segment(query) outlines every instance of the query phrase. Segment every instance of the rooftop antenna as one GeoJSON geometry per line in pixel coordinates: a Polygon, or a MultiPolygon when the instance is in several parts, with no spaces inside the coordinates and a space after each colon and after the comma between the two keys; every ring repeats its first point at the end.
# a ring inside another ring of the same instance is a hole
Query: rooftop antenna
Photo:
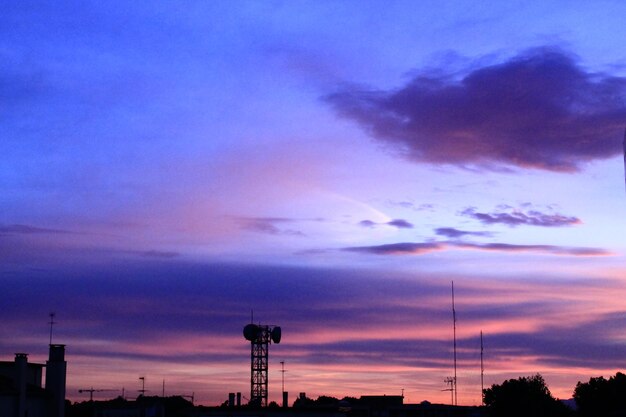
{"type": "Polygon", "coordinates": [[[145,386],[145,377],[139,377],[139,381],[140,379],[142,382],[142,389],[140,390],[137,391],[140,392],[142,396],[145,396],[145,391],[146,393],[145,386]]]}
{"type": "Polygon", "coordinates": [[[55,313],[53,312],[51,312],[49,313],[50,321],[48,324],[50,324],[50,333],[49,344],[52,345],[53,326],[53,325],[57,323],[57,322],[54,321],[55,313]]]}
{"type": "Polygon", "coordinates": [[[444,381],[450,388],[445,389],[441,391],[450,391],[451,393],[451,404],[454,405],[454,387],[453,389],[454,383],[454,378],[452,377],[447,377],[444,381]]]}
{"type": "Polygon", "coordinates": [[[452,280],[452,303],[453,325],[453,346],[454,368],[454,374],[452,387],[454,395],[454,400],[453,405],[458,405],[458,400],[457,377],[457,363],[456,340],[456,315],[455,308],[454,287],[454,283],[452,280]]]}
{"type": "Polygon", "coordinates": [[[83,393],[87,392],[90,394],[90,398],[89,401],[92,402],[93,402],[93,393],[96,392],[119,391],[118,390],[110,389],[95,389],[92,387],[88,389],[79,389],[78,391],[79,393],[83,393]]]}
{"type": "Polygon", "coordinates": [[[484,406],[484,373],[483,352],[484,352],[483,345],[483,333],[481,329],[480,336],[480,356],[481,376],[481,401],[484,406]]]}
{"type": "Polygon", "coordinates": [[[190,395],[182,395],[182,394],[178,396],[185,398],[189,398],[191,400],[192,406],[194,403],[195,392],[191,392],[193,393],[190,395]]]}

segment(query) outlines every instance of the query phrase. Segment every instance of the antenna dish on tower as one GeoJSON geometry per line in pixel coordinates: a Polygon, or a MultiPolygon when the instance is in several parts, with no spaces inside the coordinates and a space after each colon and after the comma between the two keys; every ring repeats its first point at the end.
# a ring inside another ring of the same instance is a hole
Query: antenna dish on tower
{"type": "Polygon", "coordinates": [[[245,339],[251,341],[255,341],[259,338],[260,332],[261,329],[256,325],[251,323],[251,324],[246,325],[243,330],[243,334],[245,339]]]}
{"type": "Polygon", "coordinates": [[[277,326],[273,328],[271,332],[271,338],[273,342],[277,344],[280,343],[281,337],[281,328],[278,326],[277,326]]]}

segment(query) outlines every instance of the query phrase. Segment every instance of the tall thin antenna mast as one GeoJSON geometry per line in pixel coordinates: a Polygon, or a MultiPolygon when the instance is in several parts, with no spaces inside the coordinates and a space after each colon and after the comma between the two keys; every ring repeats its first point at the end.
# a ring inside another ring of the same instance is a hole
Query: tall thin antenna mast
{"type": "Polygon", "coordinates": [[[481,329],[480,336],[480,353],[481,373],[481,401],[484,406],[484,371],[483,354],[484,350],[483,345],[483,333],[481,329]]]}
{"type": "Polygon", "coordinates": [[[624,157],[624,161],[625,177],[625,185],[626,183],[626,130],[625,128],[623,144],[624,157]]]}
{"type": "Polygon", "coordinates": [[[280,391],[284,394],[285,391],[284,386],[284,376],[285,372],[286,372],[284,368],[285,362],[286,361],[280,361],[281,366],[282,382],[282,391],[280,391]]]}
{"type": "Polygon", "coordinates": [[[49,321],[50,327],[50,333],[49,344],[52,345],[52,339],[53,329],[53,325],[57,323],[54,320],[55,314],[56,313],[52,312],[50,314],[49,312],[50,319],[50,323],[49,321]]]}
{"type": "Polygon", "coordinates": [[[453,383],[454,397],[454,405],[458,405],[458,401],[457,378],[457,363],[456,340],[456,314],[455,310],[454,287],[454,283],[452,280],[452,302],[453,324],[453,341],[454,363],[454,379],[453,383]]]}

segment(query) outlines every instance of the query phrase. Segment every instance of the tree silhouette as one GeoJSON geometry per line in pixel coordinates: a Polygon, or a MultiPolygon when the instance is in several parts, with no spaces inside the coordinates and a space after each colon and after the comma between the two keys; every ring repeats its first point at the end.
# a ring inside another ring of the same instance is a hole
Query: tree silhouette
{"type": "Polygon", "coordinates": [[[603,377],[590,378],[589,382],[584,383],[578,382],[574,391],[574,396],[578,409],[580,415],[584,417],[591,416],[595,417],[610,416],[622,416],[626,415],[626,377],[623,373],[617,372],[615,376],[609,378],[608,380],[603,377]]]}
{"type": "Polygon", "coordinates": [[[336,407],[339,402],[340,401],[336,398],[331,396],[326,396],[322,395],[324,396],[319,396],[315,402],[317,406],[329,406],[336,407]]]}
{"type": "Polygon", "coordinates": [[[305,396],[300,396],[302,397],[299,397],[294,401],[293,406],[295,408],[307,408],[312,407],[315,403],[315,401],[310,398],[305,396]]]}
{"type": "Polygon", "coordinates": [[[496,417],[556,417],[567,416],[571,414],[571,410],[557,399],[552,396],[542,376],[538,374],[531,377],[521,377],[517,379],[506,380],[500,385],[495,384],[490,388],[484,390],[485,398],[485,403],[491,416],[496,417]]]}

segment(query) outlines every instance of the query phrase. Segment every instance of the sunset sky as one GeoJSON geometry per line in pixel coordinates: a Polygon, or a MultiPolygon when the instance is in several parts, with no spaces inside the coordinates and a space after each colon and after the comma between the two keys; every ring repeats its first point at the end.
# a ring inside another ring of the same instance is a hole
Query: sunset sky
{"type": "MultiPolygon", "coordinates": [[[[270,400],[280,402],[280,361],[285,361],[285,387],[292,402],[301,391],[310,396],[405,395],[405,402],[450,402],[444,379],[453,375],[451,281],[456,289],[459,404],[480,404],[480,331],[484,331],[485,385],[541,372],[555,397],[570,398],[577,382],[625,369],[626,360],[626,200],[622,143],[626,124],[626,3],[619,1],[240,1],[2,2],[0,17],[0,289],[0,360],[13,360],[14,352],[28,352],[30,362],[46,362],[50,312],[56,312],[53,342],[66,344],[68,398],[87,401],[78,388],[115,389],[135,397],[144,376],[149,394],[182,394],[194,393],[198,404],[219,405],[233,392],[250,393],[250,346],[241,333],[254,311],[254,322],[282,326],[282,343],[270,346],[270,400]]],[[[93,394],[96,400],[118,395],[113,391],[93,394]]]]}

